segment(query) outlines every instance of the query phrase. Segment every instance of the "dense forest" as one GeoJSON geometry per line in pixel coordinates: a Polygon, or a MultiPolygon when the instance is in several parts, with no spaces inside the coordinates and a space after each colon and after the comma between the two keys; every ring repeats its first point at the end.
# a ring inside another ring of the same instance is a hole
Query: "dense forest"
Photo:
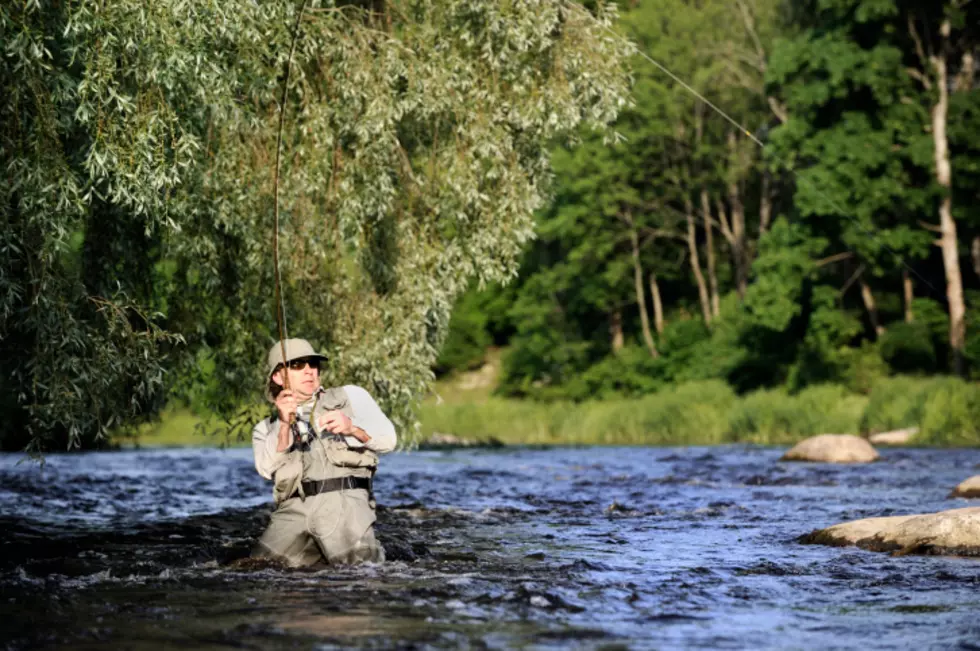
{"type": "Polygon", "coordinates": [[[899,374],[980,376],[980,4],[973,2],[714,0],[664,0],[626,3],[617,29],[634,43],[632,103],[615,124],[616,141],[585,135],[581,146],[555,149],[553,203],[538,214],[537,239],[525,252],[519,279],[511,284],[472,288],[458,303],[439,371],[479,366],[489,346],[505,346],[500,393],[546,401],[639,396],[687,381],[721,379],[738,392],[780,386],[791,392],[831,382],[866,394],[878,378],[899,374]],[[696,98],[700,93],[725,114],[696,98]],[[666,70],[691,86],[686,90],[666,70]]]}
{"type": "Polygon", "coordinates": [[[499,394],[545,402],[645,396],[706,380],[739,394],[778,386],[792,393],[829,384],[867,395],[878,379],[899,374],[980,376],[980,4],[975,0],[630,0],[609,4],[555,0],[312,0],[308,2],[83,0],[0,5],[0,160],[8,180],[0,189],[0,363],[3,448],[36,450],[92,444],[109,430],[152,420],[169,401],[187,403],[241,426],[258,414],[262,356],[277,337],[273,291],[274,165],[279,117],[284,117],[280,234],[288,333],[309,338],[330,357],[325,381],[355,382],[375,393],[409,439],[432,375],[480,366],[490,348],[505,347],[499,394]]]}

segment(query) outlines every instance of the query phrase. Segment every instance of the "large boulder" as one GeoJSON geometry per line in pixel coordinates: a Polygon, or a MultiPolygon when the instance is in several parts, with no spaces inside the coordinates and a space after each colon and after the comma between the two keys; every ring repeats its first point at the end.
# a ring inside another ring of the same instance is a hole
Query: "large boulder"
{"type": "Polygon", "coordinates": [[[980,498],[980,475],[976,475],[962,482],[954,488],[948,497],[980,498]]]}
{"type": "Polygon", "coordinates": [[[919,427],[911,427],[909,428],[872,434],[868,437],[868,441],[874,445],[889,445],[896,446],[907,445],[915,434],[919,431],[919,427]]]}
{"type": "Polygon", "coordinates": [[[927,514],[873,518],[843,523],[805,535],[800,540],[805,543],[843,546],[854,545],[868,550],[892,552],[896,555],[914,554],[937,555],[980,556],[980,507],[970,507],[927,514]]]}
{"type": "Polygon", "coordinates": [[[801,541],[810,544],[820,544],[832,546],[844,546],[857,545],[863,540],[871,538],[880,532],[899,525],[912,518],[921,517],[918,515],[907,515],[903,516],[879,517],[847,522],[831,526],[825,529],[815,531],[802,537],[801,541]]]}
{"type": "Polygon", "coordinates": [[[825,434],[806,439],[798,443],[781,457],[780,461],[797,461],[835,463],[868,463],[878,459],[879,455],[867,440],[854,435],[825,434]]]}

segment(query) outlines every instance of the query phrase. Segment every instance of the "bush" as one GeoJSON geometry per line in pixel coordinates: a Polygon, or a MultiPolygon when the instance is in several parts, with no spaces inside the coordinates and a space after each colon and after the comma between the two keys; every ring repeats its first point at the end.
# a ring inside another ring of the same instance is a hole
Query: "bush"
{"type": "Polygon", "coordinates": [[[897,373],[914,373],[918,372],[927,373],[935,372],[939,365],[936,355],[936,350],[932,340],[932,333],[927,325],[919,320],[911,323],[899,322],[890,324],[884,335],[880,338],[879,347],[882,359],[897,373]]]}
{"type": "Polygon", "coordinates": [[[863,342],[860,348],[847,347],[841,350],[840,357],[843,364],[840,379],[851,391],[864,395],[868,395],[876,384],[889,375],[889,367],[882,357],[878,346],[870,342],[863,342]]]}
{"type": "Polygon", "coordinates": [[[973,383],[968,383],[958,379],[950,378],[935,382],[926,395],[922,411],[921,430],[915,438],[916,442],[928,445],[961,446],[980,446],[980,387],[973,383]]]}
{"type": "Polygon", "coordinates": [[[722,442],[727,429],[728,413],[736,399],[731,389],[720,380],[683,384],[642,398],[587,402],[576,404],[565,402],[544,403],[510,399],[492,398],[483,403],[423,405],[421,416],[424,438],[434,432],[446,432],[465,438],[484,440],[491,438],[514,444],[613,444],[628,445],[709,444],[722,442]]]}
{"type": "Polygon", "coordinates": [[[756,391],[744,397],[733,409],[729,426],[729,440],[767,444],[789,444],[809,436],[826,433],[856,433],[868,399],[852,394],[844,387],[839,385],[814,385],[792,396],[782,389],[756,391]]]}
{"type": "Polygon", "coordinates": [[[563,402],[545,403],[492,397],[481,403],[423,405],[421,417],[424,436],[436,431],[471,439],[494,439],[513,444],[706,445],[729,442],[743,442],[763,444],[792,444],[805,437],[826,433],[876,432],[917,425],[922,428],[915,441],[931,445],[980,445],[980,386],[953,378],[922,379],[902,376],[878,381],[868,397],[852,393],[839,384],[815,385],[793,395],[782,389],[757,391],[740,398],[722,381],[692,382],[673,386],[640,398],[573,403],[563,402]]]}
{"type": "Polygon", "coordinates": [[[860,430],[865,433],[877,433],[921,425],[925,403],[929,393],[938,386],[943,380],[933,378],[927,379],[902,376],[880,380],[873,386],[865,412],[861,419],[860,430]]]}
{"type": "Polygon", "coordinates": [[[700,445],[721,443],[728,428],[728,415],[737,398],[731,388],[721,381],[711,380],[681,384],[642,399],[633,408],[639,429],[637,435],[645,444],[673,444],[700,445]]]}
{"type": "Polygon", "coordinates": [[[578,401],[590,399],[603,399],[636,397],[653,393],[664,386],[665,366],[663,359],[654,359],[646,348],[641,346],[626,346],[619,353],[605,357],[568,382],[562,387],[555,387],[565,398],[578,401]]]}

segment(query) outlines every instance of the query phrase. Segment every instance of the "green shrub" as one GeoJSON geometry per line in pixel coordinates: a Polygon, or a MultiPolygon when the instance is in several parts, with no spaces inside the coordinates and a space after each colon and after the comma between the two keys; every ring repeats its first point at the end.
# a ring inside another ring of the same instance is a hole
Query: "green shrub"
{"type": "Polygon", "coordinates": [[[482,403],[461,404],[423,405],[421,417],[424,438],[434,432],[450,433],[465,438],[484,440],[491,438],[514,444],[617,444],[621,445],[692,444],[709,444],[722,442],[727,428],[727,415],[736,398],[731,389],[720,380],[682,384],[638,399],[619,399],[578,403],[558,402],[547,403],[499,398],[492,398],[482,403]]]}
{"type": "Polygon", "coordinates": [[[851,393],[845,387],[838,385],[814,385],[793,396],[782,389],[756,391],[742,398],[732,410],[729,426],[729,440],[767,444],[783,444],[792,443],[808,436],[826,433],[856,433],[868,399],[851,393]]]}
{"type": "Polygon", "coordinates": [[[914,321],[910,323],[899,322],[890,324],[887,330],[880,340],[879,345],[882,359],[897,373],[914,373],[918,372],[929,373],[934,372],[938,367],[936,352],[929,327],[921,321],[914,321]]]}
{"type": "Polygon", "coordinates": [[[864,395],[868,395],[876,384],[889,375],[889,367],[882,357],[877,345],[866,341],[859,348],[847,347],[840,350],[840,358],[843,364],[840,375],[840,380],[852,391],[864,395]]]}
{"type": "Polygon", "coordinates": [[[647,444],[711,444],[723,442],[728,425],[728,415],[736,399],[734,392],[725,383],[717,380],[685,383],[640,400],[627,411],[633,410],[639,427],[638,437],[647,444]]]}
{"type": "Polygon", "coordinates": [[[665,367],[663,359],[654,359],[646,348],[641,346],[632,345],[625,347],[615,355],[606,356],[559,388],[563,397],[572,400],[605,399],[635,397],[653,393],[664,386],[665,367]]]}
{"type": "Polygon", "coordinates": [[[904,376],[897,376],[880,380],[873,386],[865,412],[861,418],[860,431],[867,433],[883,432],[920,425],[927,396],[944,380],[933,378],[919,378],[904,376]]]}
{"type": "Polygon", "coordinates": [[[920,433],[915,437],[915,442],[929,445],[958,446],[980,446],[980,388],[976,384],[953,378],[949,378],[934,383],[926,395],[923,407],[920,433]]]}
{"type": "Polygon", "coordinates": [[[507,443],[552,443],[561,442],[558,434],[563,428],[563,422],[575,409],[574,405],[566,403],[546,403],[500,398],[490,398],[481,403],[423,404],[420,415],[423,440],[435,432],[448,433],[468,439],[483,440],[495,439],[507,443]]]}

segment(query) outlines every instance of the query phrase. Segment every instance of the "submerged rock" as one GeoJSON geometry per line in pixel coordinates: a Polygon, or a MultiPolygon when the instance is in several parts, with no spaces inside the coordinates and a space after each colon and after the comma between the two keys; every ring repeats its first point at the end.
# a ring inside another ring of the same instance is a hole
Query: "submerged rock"
{"type": "Polygon", "coordinates": [[[483,447],[496,448],[503,447],[503,443],[497,439],[489,436],[485,439],[469,439],[460,437],[450,433],[434,432],[428,438],[419,444],[419,449],[449,449],[460,448],[483,447]]]}
{"type": "Polygon", "coordinates": [[[903,429],[886,432],[876,433],[869,436],[868,441],[874,445],[891,445],[896,446],[907,445],[911,440],[919,431],[919,427],[912,427],[903,429]]]}
{"type": "Polygon", "coordinates": [[[857,436],[844,434],[825,434],[806,439],[798,443],[781,457],[780,461],[799,461],[833,463],[868,463],[878,459],[879,455],[867,440],[857,436]]]}
{"type": "Polygon", "coordinates": [[[980,507],[970,507],[925,514],[872,518],[843,523],[824,529],[815,531],[800,538],[803,543],[841,546],[854,545],[868,550],[892,552],[896,555],[916,554],[929,555],[980,556],[980,507]]]}
{"type": "Polygon", "coordinates": [[[980,475],[975,475],[957,485],[950,494],[949,497],[980,498],[980,475]]]}

